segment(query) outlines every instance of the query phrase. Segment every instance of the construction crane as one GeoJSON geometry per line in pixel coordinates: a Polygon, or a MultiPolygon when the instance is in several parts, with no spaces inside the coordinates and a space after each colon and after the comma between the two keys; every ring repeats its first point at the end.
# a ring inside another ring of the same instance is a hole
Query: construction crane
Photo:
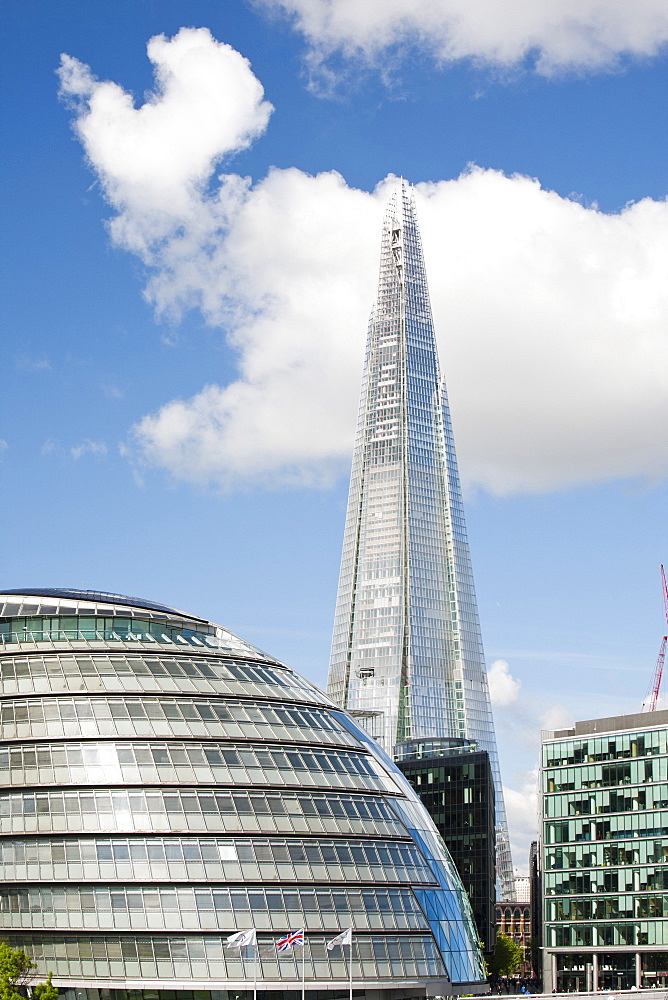
{"type": "Polygon", "coordinates": [[[653,678],[652,683],[643,703],[642,711],[655,711],[658,699],[661,683],[665,658],[666,647],[668,640],[668,636],[664,636],[662,640],[653,678]]]}
{"type": "MultiPolygon", "coordinates": [[[[652,681],[642,705],[642,711],[655,711],[659,695],[665,660],[666,647],[668,640],[668,636],[663,636],[656,664],[652,681]]],[[[662,586],[666,621],[668,624],[668,585],[663,564],[660,567],[661,572],[662,586]]]]}

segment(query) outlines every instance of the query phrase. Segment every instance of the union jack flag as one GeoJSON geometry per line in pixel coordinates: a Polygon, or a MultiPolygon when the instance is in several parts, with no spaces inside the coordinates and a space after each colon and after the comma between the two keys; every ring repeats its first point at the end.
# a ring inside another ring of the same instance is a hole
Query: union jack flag
{"type": "Polygon", "coordinates": [[[276,942],[276,946],[279,952],[290,950],[296,946],[304,946],[304,930],[300,928],[300,930],[288,933],[282,937],[276,942]]]}

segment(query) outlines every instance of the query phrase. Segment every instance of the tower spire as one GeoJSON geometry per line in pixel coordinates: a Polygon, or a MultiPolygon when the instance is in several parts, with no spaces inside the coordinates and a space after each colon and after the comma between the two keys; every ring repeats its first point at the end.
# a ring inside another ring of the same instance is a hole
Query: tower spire
{"type": "Polygon", "coordinates": [[[514,883],[492,715],[447,395],[439,369],[433,322],[413,192],[402,177],[388,203],[383,224],[378,292],[369,326],[343,548],[328,684],[330,697],[349,710],[390,755],[402,741],[425,737],[473,738],[489,755],[496,788],[497,871],[505,898],[514,898],[514,883]]]}

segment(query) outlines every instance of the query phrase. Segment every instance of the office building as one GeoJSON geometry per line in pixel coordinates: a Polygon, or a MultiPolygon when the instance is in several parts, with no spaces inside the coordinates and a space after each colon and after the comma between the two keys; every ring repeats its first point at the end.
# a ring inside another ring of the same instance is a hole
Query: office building
{"type": "Polygon", "coordinates": [[[541,778],[542,798],[543,938],[543,979],[545,992],[626,988],[665,985],[668,978],[668,728],[668,710],[578,722],[572,729],[543,733],[541,778]]]}
{"type": "Polygon", "coordinates": [[[531,956],[532,960],[533,974],[538,978],[542,978],[542,961],[541,957],[542,939],[542,908],[543,904],[542,891],[542,878],[540,864],[540,850],[538,841],[533,841],[530,846],[529,861],[530,896],[530,917],[532,940],[531,956]]]}
{"type": "Polygon", "coordinates": [[[454,738],[474,740],[489,756],[496,792],[497,873],[505,898],[514,898],[512,867],[493,722],[449,408],[439,366],[424,263],[412,191],[403,181],[389,202],[383,225],[378,293],[370,321],[346,521],[327,691],[392,755],[396,746],[413,739],[454,738]]]}
{"type": "Polygon", "coordinates": [[[473,741],[446,739],[414,740],[401,744],[396,764],[405,776],[426,808],[445,842],[470,900],[479,937],[485,952],[492,953],[495,941],[495,848],[494,789],[488,754],[484,751],[478,751],[473,741]]]}
{"type": "Polygon", "coordinates": [[[521,876],[516,871],[514,880],[515,882],[515,894],[517,902],[526,903],[530,903],[530,880],[529,876],[521,876]]]}
{"type": "Polygon", "coordinates": [[[422,805],[393,763],[352,719],[293,671],[213,622],[152,602],[99,592],[32,589],[0,593],[0,937],[36,960],[41,974],[52,971],[63,1000],[247,1000],[256,984],[264,1000],[297,996],[303,975],[307,997],[347,997],[350,969],[356,998],[382,1000],[486,991],[485,975],[470,907],[454,867],[422,805]],[[226,948],[227,936],[255,927],[259,947],[226,948]],[[280,953],[275,942],[288,932],[304,929],[306,945],[280,953]],[[326,942],[352,927],[352,946],[327,950],[326,942]]]}

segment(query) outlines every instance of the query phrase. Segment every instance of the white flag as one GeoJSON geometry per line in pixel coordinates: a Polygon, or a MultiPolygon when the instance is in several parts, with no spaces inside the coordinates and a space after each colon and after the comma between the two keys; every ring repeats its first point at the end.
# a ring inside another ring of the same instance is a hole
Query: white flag
{"type": "Polygon", "coordinates": [[[226,947],[231,948],[240,948],[257,945],[257,934],[256,929],[253,928],[249,930],[237,932],[227,937],[226,942],[226,947]]]}
{"type": "Polygon", "coordinates": [[[351,946],[352,942],[352,928],[349,928],[327,943],[327,949],[330,950],[337,946],[351,946]]]}

